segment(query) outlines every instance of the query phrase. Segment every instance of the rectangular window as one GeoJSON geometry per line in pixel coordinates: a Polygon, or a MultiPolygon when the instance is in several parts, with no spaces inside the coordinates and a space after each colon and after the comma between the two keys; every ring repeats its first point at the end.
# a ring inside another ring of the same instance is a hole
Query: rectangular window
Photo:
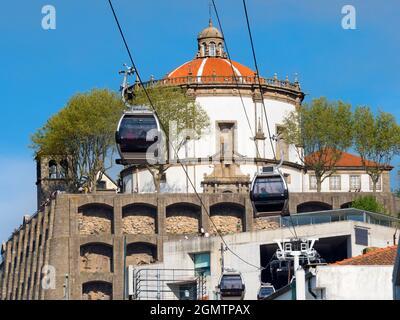
{"type": "Polygon", "coordinates": [[[361,176],[359,175],[350,175],[350,190],[352,191],[356,191],[361,190],[361,176]]]}
{"type": "Polygon", "coordinates": [[[106,190],[106,181],[97,181],[97,189],[100,190],[106,190]]]}
{"type": "Polygon", "coordinates": [[[317,180],[315,175],[310,175],[309,178],[309,189],[312,190],[317,190],[317,180]]]}
{"type": "Polygon", "coordinates": [[[355,243],[358,245],[368,246],[368,229],[357,227],[355,227],[355,243]]]}
{"type": "Polygon", "coordinates": [[[329,178],[330,186],[330,190],[341,190],[341,176],[339,175],[334,175],[329,178]]]}
{"type": "MultiPolygon", "coordinates": [[[[378,191],[382,189],[382,180],[380,175],[378,181],[376,185],[376,190],[378,191]]],[[[371,192],[373,189],[373,183],[371,177],[369,177],[369,182],[371,192]]]]}
{"type": "Polygon", "coordinates": [[[202,274],[206,276],[210,275],[210,253],[208,252],[204,253],[201,253],[193,254],[193,258],[195,271],[198,275],[202,274]]]}

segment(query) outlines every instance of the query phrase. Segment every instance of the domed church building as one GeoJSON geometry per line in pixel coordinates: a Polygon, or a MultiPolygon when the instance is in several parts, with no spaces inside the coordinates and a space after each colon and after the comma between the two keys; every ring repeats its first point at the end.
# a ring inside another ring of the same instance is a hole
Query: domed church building
{"type": "MultiPolygon", "coordinates": [[[[284,160],[282,168],[290,193],[315,193],[317,189],[315,177],[312,172],[306,173],[297,154],[301,154],[295,145],[289,145],[281,137],[285,115],[300,107],[305,96],[301,89],[298,79],[290,82],[287,76],[285,80],[279,80],[275,74],[271,79],[260,76],[262,96],[256,71],[235,61],[231,63],[224,48],[224,39],[222,34],[212,23],[211,18],[208,27],[199,33],[197,39],[197,52],[194,59],[184,63],[171,71],[163,78],[158,80],[153,79],[145,83],[145,87],[162,86],[180,87],[206,111],[210,120],[209,130],[204,131],[200,139],[191,138],[178,151],[180,164],[174,158],[163,175],[160,191],[171,193],[190,193],[195,192],[182,167],[182,163],[198,193],[247,193],[252,179],[261,167],[278,163],[282,155],[284,160]],[[279,142],[270,140],[270,136],[279,137],[279,142]],[[261,98],[265,101],[266,112],[264,112],[261,98]]],[[[337,165],[336,173],[322,182],[321,192],[372,192],[372,181],[363,168],[361,158],[344,152],[337,165]]],[[[155,187],[151,173],[144,167],[127,166],[121,171],[122,193],[140,193],[155,192],[155,187]]],[[[377,192],[390,192],[390,167],[383,172],[377,187],[377,192]]],[[[176,152],[171,149],[169,154],[173,156],[176,152]]]]}
{"type": "MultiPolygon", "coordinates": [[[[251,180],[257,171],[263,166],[277,162],[274,158],[274,151],[278,161],[283,150],[284,164],[282,168],[291,191],[303,191],[302,167],[294,145],[289,145],[284,142],[273,142],[274,150],[272,149],[261,99],[264,99],[271,135],[279,136],[285,115],[301,105],[304,95],[298,81],[279,80],[276,76],[270,79],[260,76],[262,95],[261,97],[256,71],[235,61],[230,62],[224,49],[224,39],[222,33],[214,27],[210,18],[208,27],[199,33],[197,38],[198,46],[194,59],[184,63],[168,73],[163,79],[148,81],[144,86],[177,86],[183,88],[208,114],[210,121],[209,130],[205,131],[200,139],[190,139],[179,151],[179,159],[184,165],[198,192],[213,193],[248,193],[251,180]]],[[[155,191],[152,176],[146,168],[126,167],[121,174],[124,193],[155,191]]],[[[175,193],[194,191],[180,164],[176,162],[168,168],[160,191],[175,193]]],[[[174,156],[174,151],[170,149],[170,154],[174,156]]]]}

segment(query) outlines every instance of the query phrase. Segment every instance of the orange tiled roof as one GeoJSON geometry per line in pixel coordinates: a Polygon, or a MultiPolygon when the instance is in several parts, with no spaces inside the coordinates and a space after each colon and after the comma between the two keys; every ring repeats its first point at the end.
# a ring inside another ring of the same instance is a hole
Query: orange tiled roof
{"type": "MultiPolygon", "coordinates": [[[[232,66],[231,65],[229,59],[223,58],[218,58],[209,57],[207,58],[197,58],[187,62],[177,68],[168,74],[167,78],[186,77],[190,75],[194,77],[215,76],[233,76],[232,66]]],[[[236,77],[244,76],[254,76],[255,72],[249,68],[237,62],[233,61],[232,62],[233,67],[236,77]]]]}
{"type": "Polygon", "coordinates": [[[389,247],[376,249],[365,254],[354,257],[340,261],[333,264],[335,265],[394,265],[395,263],[397,252],[397,246],[391,246],[389,247]]]}
{"type": "MultiPolygon", "coordinates": [[[[342,152],[340,159],[336,162],[336,167],[363,167],[363,165],[361,157],[345,152],[342,152]]],[[[313,156],[317,154],[315,153],[310,155],[306,156],[306,162],[312,162],[313,158],[313,156]]],[[[366,165],[369,166],[373,166],[371,167],[377,166],[377,163],[370,161],[366,161],[366,165]]],[[[327,157],[329,158],[329,154],[329,150],[328,153],[327,157]]],[[[388,169],[392,169],[392,167],[388,167],[388,169]]]]}

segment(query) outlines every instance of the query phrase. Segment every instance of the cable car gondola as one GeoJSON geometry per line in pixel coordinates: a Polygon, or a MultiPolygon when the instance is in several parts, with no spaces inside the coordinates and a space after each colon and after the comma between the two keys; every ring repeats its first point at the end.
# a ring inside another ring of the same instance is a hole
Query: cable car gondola
{"type": "Polygon", "coordinates": [[[251,185],[250,197],[254,210],[255,217],[271,216],[278,215],[286,216],[289,215],[288,208],[288,204],[289,194],[286,182],[282,174],[277,167],[264,167],[261,173],[256,174],[251,185]]]}
{"type": "Polygon", "coordinates": [[[120,163],[125,164],[145,164],[158,157],[157,150],[159,149],[152,146],[156,143],[160,143],[161,135],[160,124],[155,114],[151,111],[144,107],[133,107],[130,111],[126,111],[120,119],[115,137],[119,153],[121,157],[120,163]],[[154,151],[150,152],[149,147],[151,147],[154,151]]]}
{"type": "Polygon", "coordinates": [[[241,273],[231,270],[233,271],[224,271],[221,277],[218,287],[219,287],[221,300],[243,300],[245,293],[245,285],[242,278],[241,273]]]}

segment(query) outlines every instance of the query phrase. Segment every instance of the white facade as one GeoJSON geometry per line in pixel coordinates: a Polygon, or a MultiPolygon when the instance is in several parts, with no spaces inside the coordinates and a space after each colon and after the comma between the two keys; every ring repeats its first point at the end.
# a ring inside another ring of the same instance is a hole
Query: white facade
{"type": "MultiPolygon", "coordinates": [[[[224,41],[222,33],[212,25],[211,19],[208,26],[198,36],[198,50],[196,58],[181,65],[168,74],[165,78],[151,82],[150,85],[181,86],[209,115],[210,125],[199,139],[191,139],[178,150],[178,159],[185,165],[185,170],[176,162],[166,172],[166,180],[161,186],[161,192],[194,192],[193,184],[197,192],[203,192],[202,182],[204,177],[213,173],[214,165],[219,163],[220,156],[224,156],[224,163],[229,163],[226,158],[233,157],[241,160],[240,169],[236,173],[243,178],[247,176],[250,181],[263,165],[271,165],[275,157],[280,160],[282,150],[285,163],[281,171],[287,175],[288,192],[316,192],[310,185],[310,173],[304,173],[300,156],[302,149],[283,143],[272,142],[273,152],[270,137],[279,135],[286,116],[300,107],[304,96],[297,79],[292,83],[287,80],[278,80],[276,74],[273,79],[256,78],[255,71],[234,61],[228,60],[224,48],[224,41]],[[256,166],[254,158],[263,159],[256,166]],[[209,48],[218,43],[218,50],[209,48]],[[184,170],[190,177],[189,181],[184,170]]],[[[363,170],[358,157],[351,156],[356,165],[347,167],[338,174],[340,182],[337,187],[327,178],[322,184],[322,192],[345,192],[349,191],[366,192],[372,191],[370,187],[370,178],[363,170]],[[359,179],[359,188],[354,187],[353,179],[359,179]]],[[[138,171],[127,169],[121,175],[125,193],[140,192],[154,192],[155,188],[151,174],[145,168],[138,171]]],[[[176,159],[174,148],[169,147],[169,161],[176,159]]],[[[184,135],[195,136],[186,131],[184,135]]],[[[214,192],[229,192],[219,189],[214,192]]],[[[391,184],[385,182],[385,187],[391,184]]],[[[172,136],[169,141],[174,141],[172,136]]]]}
{"type": "MultiPolygon", "coordinates": [[[[260,103],[255,103],[251,97],[243,96],[243,103],[249,118],[250,128],[245,116],[240,96],[197,96],[196,101],[208,114],[210,121],[209,129],[204,131],[202,137],[196,140],[191,140],[179,150],[178,156],[181,161],[196,158],[204,158],[205,164],[187,164],[187,171],[191,180],[196,187],[196,192],[202,192],[201,182],[204,176],[212,173],[213,165],[207,161],[210,156],[218,160],[221,150],[221,131],[218,124],[225,123],[233,124],[233,139],[232,144],[233,152],[247,159],[245,164],[240,165],[240,172],[252,179],[259,168],[252,159],[259,157],[269,159],[274,159],[272,148],[269,139],[257,141],[257,148],[254,138],[256,123],[261,123],[264,134],[268,137],[263,111],[260,103]]],[[[270,99],[264,99],[269,118],[268,120],[272,135],[277,134],[278,127],[282,125],[284,117],[290,112],[295,110],[295,106],[288,102],[277,101],[270,99]]],[[[186,175],[180,164],[176,164],[167,170],[166,177],[167,183],[162,186],[162,192],[194,192],[189,181],[187,181],[186,175]]],[[[151,174],[146,170],[142,170],[124,178],[125,192],[151,192],[155,190],[151,174]]],[[[288,183],[290,190],[294,192],[301,192],[304,188],[303,174],[300,170],[284,166],[281,171],[290,175],[288,183]]],[[[288,146],[288,152],[284,159],[293,163],[300,164],[300,160],[294,146],[288,146]]],[[[274,149],[276,153],[277,143],[273,142],[274,149]]],[[[173,148],[169,154],[174,155],[173,148]]]]}
{"type": "Polygon", "coordinates": [[[372,266],[356,266],[352,265],[346,266],[330,266],[320,266],[316,268],[316,291],[323,290],[323,295],[326,300],[393,300],[393,287],[392,282],[393,266],[382,265],[372,266]]]}

